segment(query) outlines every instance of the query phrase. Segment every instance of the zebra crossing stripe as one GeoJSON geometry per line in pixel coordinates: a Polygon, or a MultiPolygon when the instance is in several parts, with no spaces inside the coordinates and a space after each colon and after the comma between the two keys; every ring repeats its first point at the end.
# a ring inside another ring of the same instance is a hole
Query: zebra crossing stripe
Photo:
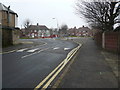
{"type": "Polygon", "coordinates": [[[22,49],[15,51],[18,52],[22,52],[28,49],[29,48],[24,48],[26,49],[22,49]]]}
{"type": "Polygon", "coordinates": [[[54,48],[52,49],[54,50],[59,49],[61,47],[56,47],[54,48]]]}
{"type": "Polygon", "coordinates": [[[35,48],[37,49],[33,49],[26,51],[29,52],[33,52],[39,49],[40,48],[35,48]]]}
{"type": "Polygon", "coordinates": [[[64,48],[64,50],[69,50],[71,48],[64,48]]]}

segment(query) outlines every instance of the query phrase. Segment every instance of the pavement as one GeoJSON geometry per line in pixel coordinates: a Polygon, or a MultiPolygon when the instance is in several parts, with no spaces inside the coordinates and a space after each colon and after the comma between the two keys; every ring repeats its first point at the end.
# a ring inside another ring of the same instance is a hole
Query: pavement
{"type": "Polygon", "coordinates": [[[117,54],[115,54],[108,52],[104,51],[96,46],[95,42],[91,39],[93,38],[81,38],[79,39],[74,39],[73,41],[78,43],[82,43],[83,44],[81,48],[80,48],[78,52],[71,61],[70,63],[63,72],[63,74],[61,75],[53,86],[52,88],[113,88],[113,89],[117,88],[118,90],[118,58],[117,54]]]}

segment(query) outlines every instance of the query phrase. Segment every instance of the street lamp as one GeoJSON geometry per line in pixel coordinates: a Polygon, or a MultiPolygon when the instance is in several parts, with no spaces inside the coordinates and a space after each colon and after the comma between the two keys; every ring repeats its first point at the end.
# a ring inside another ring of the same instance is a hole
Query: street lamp
{"type": "Polygon", "coordinates": [[[54,19],[56,19],[57,23],[57,31],[59,31],[58,22],[59,21],[55,18],[51,18],[54,19]]]}

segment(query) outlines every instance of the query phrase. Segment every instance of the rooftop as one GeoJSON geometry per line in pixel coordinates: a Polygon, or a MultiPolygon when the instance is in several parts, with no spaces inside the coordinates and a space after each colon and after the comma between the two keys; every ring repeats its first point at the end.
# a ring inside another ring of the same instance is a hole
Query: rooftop
{"type": "Polygon", "coordinates": [[[17,15],[18,17],[17,13],[16,13],[10,9],[9,8],[10,8],[10,6],[8,7],[1,3],[0,4],[0,11],[8,11],[8,8],[9,10],[9,12],[17,15]]]}
{"type": "Polygon", "coordinates": [[[30,24],[29,29],[34,29],[39,30],[37,29],[44,30],[48,30],[48,28],[44,25],[31,25],[30,24]]]}

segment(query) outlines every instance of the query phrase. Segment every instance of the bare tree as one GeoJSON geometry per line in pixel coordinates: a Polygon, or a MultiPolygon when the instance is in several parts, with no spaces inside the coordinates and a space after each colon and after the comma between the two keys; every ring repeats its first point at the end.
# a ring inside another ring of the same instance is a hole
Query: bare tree
{"type": "Polygon", "coordinates": [[[27,18],[24,22],[24,28],[27,29],[28,29],[29,25],[30,27],[31,21],[28,19],[27,18]]]}
{"type": "Polygon", "coordinates": [[[62,26],[61,24],[60,33],[67,34],[67,32],[68,26],[65,24],[63,24],[62,26]]]}
{"type": "Polygon", "coordinates": [[[25,33],[25,36],[28,36],[30,31],[29,32],[29,27],[31,23],[32,22],[28,19],[26,19],[23,24],[25,29],[24,30],[23,32],[25,33]]]}
{"type": "Polygon", "coordinates": [[[97,2],[93,1],[95,2],[87,2],[78,0],[76,4],[76,5],[77,14],[81,15],[80,14],[84,16],[86,20],[90,25],[92,27],[100,29],[104,31],[108,30],[109,31],[113,31],[114,29],[114,25],[118,23],[120,23],[120,19],[118,18],[120,14],[120,0],[114,0],[114,2],[110,1],[111,0],[106,0],[97,2]]]}

